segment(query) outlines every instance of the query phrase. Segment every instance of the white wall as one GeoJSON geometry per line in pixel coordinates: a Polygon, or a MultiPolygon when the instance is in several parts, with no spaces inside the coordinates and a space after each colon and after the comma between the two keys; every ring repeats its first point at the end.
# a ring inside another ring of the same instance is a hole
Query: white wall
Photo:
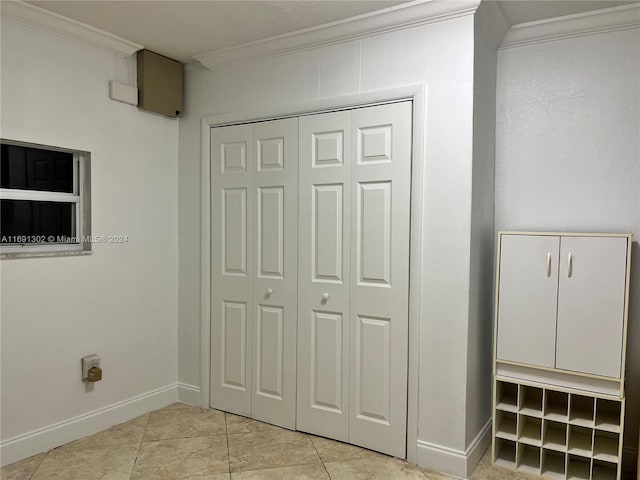
{"type": "Polygon", "coordinates": [[[497,51],[491,42],[489,28],[482,20],[491,13],[480,12],[487,4],[483,1],[475,18],[474,33],[475,44],[474,75],[474,109],[473,118],[474,134],[473,139],[472,204],[470,286],[467,374],[466,436],[468,445],[483,427],[488,427],[488,420],[492,415],[492,365],[493,317],[494,223],[495,96],[497,51]]]}
{"type": "MultiPolygon", "coordinates": [[[[292,104],[406,85],[423,84],[426,89],[425,137],[419,146],[425,158],[423,202],[423,225],[422,264],[417,266],[422,272],[420,315],[418,457],[420,463],[443,468],[464,458],[469,442],[479,431],[467,433],[490,417],[484,406],[478,415],[486,417],[469,428],[465,421],[467,368],[470,281],[470,242],[471,232],[474,71],[474,38],[473,15],[364,39],[225,67],[212,72],[198,67],[188,68],[186,75],[186,104],[180,127],[180,203],[179,380],[198,387],[200,383],[200,281],[200,171],[201,119],[209,115],[292,104]]],[[[493,228],[493,217],[487,213],[485,217],[489,231],[493,228]]],[[[460,476],[467,466],[456,467],[460,476]]],[[[415,452],[416,444],[408,446],[415,452]]]]}
{"type": "Polygon", "coordinates": [[[640,418],[640,251],[638,244],[640,228],[640,29],[633,29],[502,50],[498,54],[496,157],[496,229],[595,232],[633,232],[634,240],[627,364],[627,426],[624,446],[637,449],[640,418]]]}
{"type": "Polygon", "coordinates": [[[124,59],[2,18],[1,56],[2,138],[91,151],[92,166],[92,233],[128,235],[128,244],[94,244],[92,255],[83,256],[2,260],[1,265],[1,435],[3,443],[27,433],[171,384],[177,382],[178,168],[178,122],[139,111],[135,108],[108,99],[108,80],[135,83],[135,59],[124,59]],[[80,357],[94,353],[101,355],[105,378],[89,392],[81,381],[80,357]]]}

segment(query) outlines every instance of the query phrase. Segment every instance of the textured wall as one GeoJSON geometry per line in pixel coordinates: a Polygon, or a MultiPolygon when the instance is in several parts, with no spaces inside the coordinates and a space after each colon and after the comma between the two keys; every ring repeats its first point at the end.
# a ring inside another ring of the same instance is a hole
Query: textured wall
{"type": "Polygon", "coordinates": [[[627,427],[624,444],[628,448],[636,448],[640,413],[640,249],[638,245],[640,232],[640,29],[635,29],[552,42],[498,51],[496,154],[496,229],[595,232],[634,232],[634,242],[627,364],[627,427]]]}

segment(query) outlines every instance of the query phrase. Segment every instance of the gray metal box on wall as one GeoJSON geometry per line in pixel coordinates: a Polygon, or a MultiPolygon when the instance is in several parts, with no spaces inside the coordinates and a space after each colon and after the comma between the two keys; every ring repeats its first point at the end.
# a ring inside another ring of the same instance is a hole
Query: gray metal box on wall
{"type": "Polygon", "coordinates": [[[183,65],[179,62],[147,50],[139,50],[137,54],[137,79],[139,92],[138,101],[138,108],[148,111],[176,118],[181,112],[183,107],[182,95],[183,85],[183,65]]]}

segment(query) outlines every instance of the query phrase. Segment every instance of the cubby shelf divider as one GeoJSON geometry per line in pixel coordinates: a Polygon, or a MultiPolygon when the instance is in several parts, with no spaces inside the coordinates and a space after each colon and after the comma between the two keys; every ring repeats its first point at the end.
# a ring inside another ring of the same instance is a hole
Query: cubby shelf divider
{"type": "Polygon", "coordinates": [[[494,436],[493,459],[497,466],[536,475],[553,480],[621,480],[621,448],[620,433],[622,429],[625,404],[624,399],[596,397],[582,391],[571,392],[544,385],[538,386],[516,380],[496,377],[495,386],[494,436]]]}

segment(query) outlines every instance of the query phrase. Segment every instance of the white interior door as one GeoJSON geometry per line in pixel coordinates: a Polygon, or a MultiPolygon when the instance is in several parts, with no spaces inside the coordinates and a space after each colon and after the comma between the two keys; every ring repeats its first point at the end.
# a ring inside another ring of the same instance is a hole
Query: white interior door
{"type": "Polygon", "coordinates": [[[410,193],[411,145],[411,102],[400,103],[304,117],[300,119],[299,307],[298,346],[298,429],[352,443],[400,457],[406,456],[406,438],[410,193]]]}
{"type": "Polygon", "coordinates": [[[256,160],[253,179],[254,201],[254,253],[255,265],[253,283],[253,383],[252,418],[292,429],[295,429],[296,389],[297,277],[298,151],[298,118],[288,119],[257,123],[253,127],[253,141],[256,160]]]}
{"type": "Polygon", "coordinates": [[[253,159],[252,126],[244,125],[211,129],[211,206],[212,224],[211,317],[212,322],[211,339],[211,386],[210,391],[211,407],[248,416],[251,412],[252,318],[252,279],[254,275],[252,217],[253,194],[252,183],[253,159]]]}
{"type": "Polygon", "coordinates": [[[351,147],[351,111],[300,117],[299,212],[298,331],[298,361],[297,426],[299,430],[310,432],[344,441],[348,440],[349,356],[349,323],[350,233],[351,147]]]}
{"type": "Polygon", "coordinates": [[[212,363],[211,406],[273,423],[349,442],[400,457],[406,456],[406,433],[411,144],[411,102],[393,104],[245,125],[212,129],[212,363]]]}
{"type": "Polygon", "coordinates": [[[350,397],[349,442],[399,457],[404,458],[406,451],[406,433],[409,259],[411,152],[411,102],[405,102],[352,110],[351,218],[350,341],[350,397]]]}
{"type": "Polygon", "coordinates": [[[627,239],[616,237],[563,237],[561,239],[557,331],[557,340],[556,367],[561,369],[619,378],[621,373],[622,345],[624,315],[627,251],[627,239]]]}
{"type": "Polygon", "coordinates": [[[497,359],[553,368],[555,364],[556,334],[556,320],[558,296],[558,269],[560,238],[555,236],[501,235],[497,338],[497,359]]]}

